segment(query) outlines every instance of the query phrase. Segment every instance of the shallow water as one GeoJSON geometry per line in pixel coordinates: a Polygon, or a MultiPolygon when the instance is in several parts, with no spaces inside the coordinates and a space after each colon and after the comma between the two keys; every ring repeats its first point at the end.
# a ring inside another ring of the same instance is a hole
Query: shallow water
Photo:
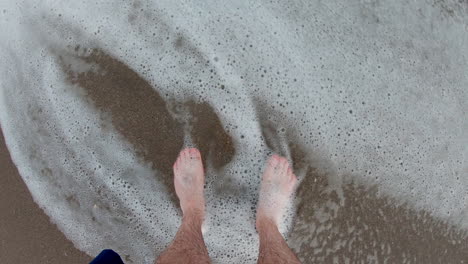
{"type": "Polygon", "coordinates": [[[276,152],[288,157],[301,181],[294,207],[281,228],[289,243],[304,263],[324,262],[459,263],[468,260],[468,167],[467,163],[468,145],[468,4],[457,1],[382,2],[378,1],[335,3],[289,1],[285,4],[269,2],[186,2],[179,4],[168,1],[101,4],[85,1],[67,4],[44,0],[41,4],[26,2],[1,2],[1,67],[0,120],[10,152],[35,200],[76,246],[93,256],[103,248],[113,248],[123,255],[127,263],[149,263],[172,239],[180,222],[180,214],[173,192],[171,166],[181,148],[192,144],[201,149],[207,170],[207,216],[205,238],[211,257],[218,263],[252,263],[256,258],[258,244],[253,223],[260,175],[267,156],[276,152]]]}

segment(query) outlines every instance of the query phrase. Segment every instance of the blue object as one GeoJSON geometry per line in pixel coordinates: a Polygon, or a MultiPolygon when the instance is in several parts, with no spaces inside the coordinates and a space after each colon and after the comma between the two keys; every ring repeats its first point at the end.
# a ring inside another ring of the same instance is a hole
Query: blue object
{"type": "Polygon", "coordinates": [[[124,264],[124,263],[119,255],[114,251],[110,249],[105,249],[91,262],[89,263],[92,264],[124,264]]]}

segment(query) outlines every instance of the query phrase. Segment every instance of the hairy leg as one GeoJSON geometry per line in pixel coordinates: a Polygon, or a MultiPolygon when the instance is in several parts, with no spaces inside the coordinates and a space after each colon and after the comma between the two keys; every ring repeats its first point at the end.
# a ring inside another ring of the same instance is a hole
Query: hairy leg
{"type": "Polygon", "coordinates": [[[297,257],[288,246],[278,229],[278,224],[292,197],[297,180],[290,167],[288,162],[285,158],[273,155],[269,160],[262,178],[259,203],[257,210],[257,214],[256,225],[260,240],[260,244],[258,264],[269,263],[300,263],[297,257]]]}
{"type": "Polygon", "coordinates": [[[174,183],[177,195],[179,199],[183,215],[182,223],[173,242],[161,255],[155,262],[159,264],[174,263],[195,263],[197,264],[210,263],[209,257],[202,235],[201,229],[204,217],[205,209],[205,205],[203,193],[204,181],[204,172],[200,153],[197,149],[191,148],[182,150],[174,166],[174,183]]]}

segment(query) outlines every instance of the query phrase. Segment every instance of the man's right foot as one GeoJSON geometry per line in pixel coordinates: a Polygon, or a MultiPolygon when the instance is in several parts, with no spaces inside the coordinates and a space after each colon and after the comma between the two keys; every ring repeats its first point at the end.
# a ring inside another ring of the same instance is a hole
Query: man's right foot
{"type": "Polygon", "coordinates": [[[293,173],[291,168],[286,158],[275,155],[274,154],[269,160],[263,174],[261,185],[260,194],[257,210],[257,225],[262,221],[272,221],[278,226],[279,223],[284,212],[291,200],[294,189],[297,182],[297,178],[293,173]]]}

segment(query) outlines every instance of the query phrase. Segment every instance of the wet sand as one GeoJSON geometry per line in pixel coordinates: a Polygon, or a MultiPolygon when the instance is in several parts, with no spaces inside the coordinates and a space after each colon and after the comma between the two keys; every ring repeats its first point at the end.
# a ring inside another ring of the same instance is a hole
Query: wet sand
{"type": "MultiPolygon", "coordinates": [[[[298,190],[298,201],[297,214],[288,241],[300,257],[306,263],[344,263],[347,258],[353,263],[383,262],[396,263],[463,263],[468,260],[468,234],[431,217],[427,212],[413,210],[404,204],[398,204],[389,198],[378,195],[378,187],[366,188],[356,182],[345,182],[343,190],[344,203],[340,202],[339,194],[329,189],[328,176],[322,173],[323,169],[314,167],[314,163],[296,142],[294,125],[285,123],[275,110],[257,99],[257,109],[265,141],[272,151],[285,155],[290,151],[295,171],[305,171],[305,178],[298,190]],[[284,147],[285,143],[289,151],[285,151],[284,147]],[[368,259],[373,255],[375,259],[368,259]],[[320,211],[320,215],[314,213],[320,211]]],[[[91,103],[110,118],[117,129],[139,152],[144,160],[152,163],[155,168],[163,172],[167,186],[172,189],[172,178],[170,166],[183,144],[183,123],[169,115],[177,109],[185,109],[192,117],[190,132],[195,144],[216,170],[230,161],[235,151],[231,137],[223,128],[217,115],[207,103],[187,102],[169,102],[127,66],[101,51],[94,51],[88,56],[80,56],[72,52],[67,55],[98,65],[101,72],[73,73],[69,64],[64,66],[64,71],[68,73],[69,80],[83,88],[91,103]],[[154,149],[164,149],[164,155],[156,154],[154,149]]],[[[224,185],[218,190],[220,194],[231,191],[236,192],[235,187],[230,188],[228,183],[218,178],[224,185]]]]}
{"type": "MultiPolygon", "coordinates": [[[[151,163],[153,168],[161,172],[164,176],[162,180],[171,193],[175,193],[172,178],[172,166],[184,144],[184,130],[188,129],[194,145],[199,149],[204,157],[205,167],[207,161],[216,169],[220,169],[231,160],[235,152],[234,145],[230,136],[224,129],[219,118],[209,104],[193,100],[181,102],[168,101],[161,95],[146,81],[120,61],[98,50],[94,50],[87,56],[78,55],[81,50],[77,47],[68,54],[56,54],[70,82],[81,87],[89,103],[100,111],[104,119],[109,118],[115,128],[128,142],[132,144],[145,162],[151,163]],[[71,56],[76,60],[80,60],[96,66],[97,71],[90,71],[82,73],[72,72],[73,67],[64,63],[63,56],[71,56]],[[191,116],[188,121],[175,118],[170,114],[191,116]]],[[[182,45],[179,40],[178,45],[182,45]]]]}
{"type": "MultiPolygon", "coordinates": [[[[305,263],[346,263],[346,259],[353,263],[466,263],[468,259],[468,233],[449,225],[430,216],[428,212],[411,209],[408,205],[399,203],[393,199],[380,195],[378,186],[366,187],[356,182],[343,182],[343,193],[344,199],[330,187],[329,178],[336,178],[336,175],[326,175],[334,172],[330,168],[313,167],[321,157],[306,157],[305,151],[296,142],[296,135],[292,125],[285,123],[278,112],[259,101],[257,111],[262,123],[263,135],[269,147],[274,151],[283,155],[288,153],[276,143],[283,141],[289,150],[295,171],[305,171],[303,180],[297,191],[299,201],[293,226],[288,238],[290,244],[305,263]]],[[[322,167],[324,163],[331,167],[326,161],[321,160],[322,167]]]]}
{"type": "Polygon", "coordinates": [[[1,214],[0,221],[0,262],[4,264],[23,263],[90,263],[91,257],[75,248],[71,242],[57,229],[56,225],[51,223],[48,217],[38,205],[34,202],[32,197],[11,159],[5,144],[3,134],[0,130],[0,210],[1,214]]]}
{"type": "MultiPolygon", "coordinates": [[[[347,258],[353,263],[457,263],[468,262],[468,234],[431,217],[427,212],[410,209],[407,205],[397,203],[390,198],[378,195],[378,187],[366,188],[356,182],[343,182],[343,200],[338,193],[329,188],[328,178],[333,178],[333,171],[316,166],[315,160],[321,157],[306,157],[305,152],[297,142],[294,127],[277,118],[279,114],[257,99],[257,110],[264,138],[270,150],[285,155],[290,152],[295,171],[304,171],[305,176],[297,193],[299,204],[288,241],[304,263],[344,263],[347,258]]],[[[235,153],[234,142],[211,106],[206,103],[194,101],[174,102],[154,90],[150,84],[120,61],[101,51],[95,50],[84,56],[75,48],[56,56],[70,82],[78,85],[89,101],[90,106],[96,107],[102,114],[103,120],[109,118],[115,128],[137,151],[140,157],[162,173],[165,185],[173,191],[171,167],[184,142],[184,128],[188,127],[195,146],[199,148],[209,164],[215,169],[220,169],[231,160],[235,153]],[[70,56],[98,66],[96,71],[82,72],[73,72],[74,67],[64,63],[63,56],[70,56]],[[172,115],[178,111],[191,115],[190,124],[172,115]]],[[[3,187],[2,212],[7,212],[7,217],[2,217],[2,239],[2,256],[8,256],[6,263],[21,262],[14,257],[24,250],[43,259],[38,263],[63,263],[63,259],[53,258],[52,254],[63,256],[69,263],[86,263],[90,258],[74,249],[48,220],[32,201],[15,169],[7,166],[2,172],[12,179],[1,178],[3,187]],[[11,206],[11,198],[19,195],[29,201],[11,206]],[[23,191],[15,190],[17,185],[23,191]],[[20,211],[24,216],[16,215],[20,211]]],[[[229,186],[229,179],[222,179],[220,174],[217,179],[206,179],[224,183],[217,191],[221,194],[227,192],[238,192],[235,186],[229,186]]],[[[8,159],[8,154],[1,154],[2,162],[8,159]]]]}

